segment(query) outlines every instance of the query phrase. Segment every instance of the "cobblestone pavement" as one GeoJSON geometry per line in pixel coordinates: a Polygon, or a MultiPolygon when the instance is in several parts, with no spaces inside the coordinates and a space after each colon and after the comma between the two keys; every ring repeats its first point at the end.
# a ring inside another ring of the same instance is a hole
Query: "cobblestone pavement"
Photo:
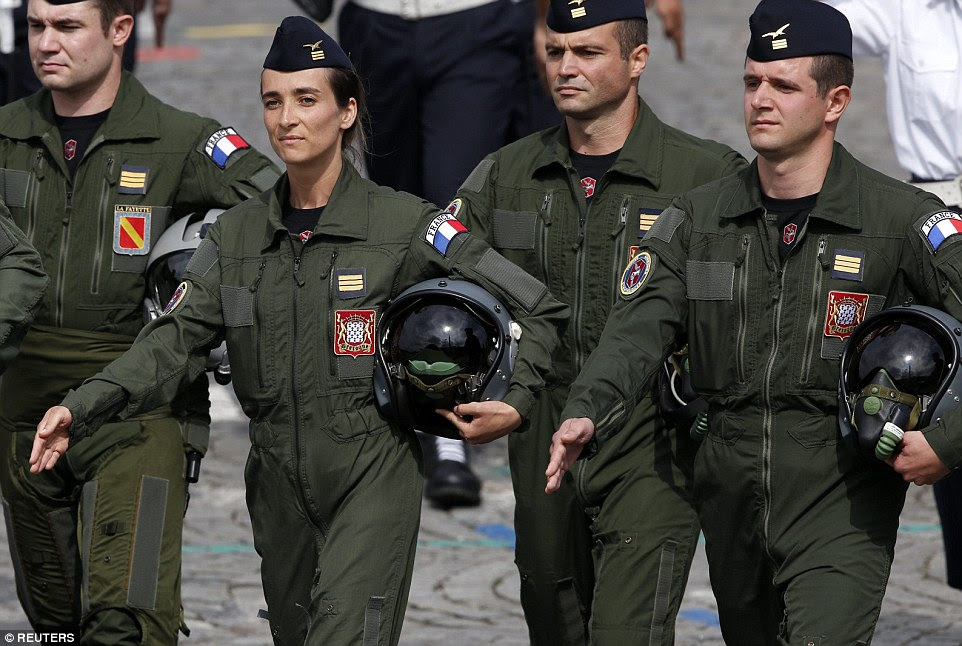
{"type": "MultiPolygon", "coordinates": [[[[528,643],[518,599],[519,578],[512,562],[512,495],[504,441],[475,450],[475,465],[484,482],[482,507],[445,512],[425,506],[411,598],[401,641],[405,645],[494,644],[512,646],[528,643]]],[[[255,614],[264,605],[244,497],[242,471],[247,449],[246,423],[229,389],[212,385],[215,398],[212,447],[203,465],[201,482],[193,487],[184,539],[183,598],[192,636],[182,643],[204,645],[270,643],[267,627],[255,614]]],[[[142,62],[138,73],[151,91],[176,106],[214,116],[237,129],[264,152],[270,150],[260,120],[258,72],[278,21],[296,10],[294,3],[251,0],[179,0],[168,25],[168,51],[142,62]]],[[[652,23],[652,59],[642,81],[642,93],[662,119],[694,133],[724,141],[749,155],[741,120],[740,77],[751,3],[734,0],[685,0],[687,61],[676,63],[655,19],[652,23]]],[[[904,514],[897,556],[877,633],[876,645],[962,645],[962,594],[945,586],[938,520],[930,489],[911,487],[904,514]]],[[[875,61],[858,60],[853,105],[842,121],[840,139],[859,157],[887,173],[901,177],[887,133],[879,65],[875,61]]],[[[702,550],[698,552],[677,628],[678,645],[722,644],[702,550]]],[[[16,598],[5,532],[0,524],[0,629],[28,628],[16,598]]]]}

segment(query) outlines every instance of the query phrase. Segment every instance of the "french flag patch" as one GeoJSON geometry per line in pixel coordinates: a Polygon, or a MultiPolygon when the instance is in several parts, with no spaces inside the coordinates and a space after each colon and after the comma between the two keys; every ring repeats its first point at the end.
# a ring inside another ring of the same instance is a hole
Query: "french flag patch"
{"type": "Polygon", "coordinates": [[[456,218],[462,204],[460,199],[456,199],[433,220],[427,229],[424,239],[435,248],[444,257],[451,242],[458,234],[468,231],[467,227],[456,218]]]}
{"type": "Polygon", "coordinates": [[[233,128],[229,127],[218,130],[213,133],[208,139],[205,145],[205,152],[210,158],[219,168],[224,169],[231,155],[237,151],[251,147],[233,128]]]}
{"type": "Polygon", "coordinates": [[[941,211],[930,216],[921,227],[921,232],[923,236],[928,242],[934,253],[949,238],[962,232],[962,216],[951,211],[941,211]]]}

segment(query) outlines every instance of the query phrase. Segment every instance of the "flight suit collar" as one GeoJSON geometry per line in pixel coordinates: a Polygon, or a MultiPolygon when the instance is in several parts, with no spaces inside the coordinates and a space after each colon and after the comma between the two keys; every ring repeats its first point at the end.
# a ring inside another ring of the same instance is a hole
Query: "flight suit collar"
{"type": "MultiPolygon", "coordinates": [[[[615,172],[647,181],[656,191],[661,183],[664,153],[665,127],[646,103],[639,96],[638,101],[639,112],[624,145],[609,172],[615,172]]],[[[570,156],[570,143],[566,125],[562,123],[536,160],[533,173],[556,164],[566,169],[572,167],[570,156]]]]}
{"type": "MultiPolygon", "coordinates": [[[[141,83],[127,72],[123,72],[117,96],[105,122],[95,137],[104,141],[117,140],[160,139],[160,116],[155,105],[148,101],[149,95],[141,83]]],[[[49,90],[43,89],[25,99],[27,110],[23,118],[9,119],[0,126],[0,136],[23,141],[38,136],[51,147],[55,156],[61,149],[59,132],[56,123],[52,98],[49,90]]]]}
{"type": "MultiPolygon", "coordinates": [[[[364,240],[368,238],[370,216],[368,207],[369,189],[365,184],[375,185],[363,179],[349,161],[345,160],[323,215],[315,230],[315,235],[347,238],[364,240]],[[330,213],[347,213],[350,217],[332,217],[330,213]]],[[[281,220],[282,206],[288,202],[290,194],[289,175],[285,172],[271,190],[262,195],[266,200],[269,215],[262,250],[268,250],[280,236],[289,235],[281,220]]]]}
{"type": "MultiPolygon", "coordinates": [[[[859,184],[858,169],[854,158],[840,143],[834,142],[833,155],[823,185],[813,209],[809,217],[829,222],[855,230],[861,230],[862,214],[861,210],[863,201],[859,184]]],[[[721,218],[734,218],[753,213],[761,213],[763,208],[756,159],[748,167],[737,173],[738,181],[727,206],[720,213],[721,218]]]]}

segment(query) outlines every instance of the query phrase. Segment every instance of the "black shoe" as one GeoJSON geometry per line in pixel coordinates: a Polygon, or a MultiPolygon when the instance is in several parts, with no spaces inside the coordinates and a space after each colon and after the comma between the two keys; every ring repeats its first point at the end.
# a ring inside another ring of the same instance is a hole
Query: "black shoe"
{"type": "Polygon", "coordinates": [[[450,460],[441,460],[434,467],[427,480],[425,488],[425,496],[436,506],[443,509],[458,507],[467,507],[480,505],[480,496],[481,484],[480,479],[475,475],[467,464],[450,460]]]}

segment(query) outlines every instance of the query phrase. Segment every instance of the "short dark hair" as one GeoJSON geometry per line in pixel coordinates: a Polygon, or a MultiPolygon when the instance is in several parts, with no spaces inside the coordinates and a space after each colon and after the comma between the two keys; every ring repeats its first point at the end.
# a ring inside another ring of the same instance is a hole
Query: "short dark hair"
{"type": "Polygon", "coordinates": [[[854,66],[853,61],[845,56],[834,54],[823,54],[814,56],[811,65],[810,74],[817,84],[817,93],[820,98],[824,98],[830,90],[842,85],[851,87],[854,81],[854,66]]]}
{"type": "Polygon", "coordinates": [[[648,24],[647,20],[639,18],[633,18],[617,21],[616,32],[616,37],[619,43],[622,59],[627,60],[634,49],[648,42],[648,24]]]}
{"type": "Polygon", "coordinates": [[[350,98],[354,98],[357,105],[357,115],[354,123],[345,131],[342,141],[342,152],[353,157],[356,151],[367,152],[367,127],[369,118],[364,87],[360,78],[355,71],[344,68],[332,67],[326,69],[333,96],[338,107],[343,109],[348,106],[350,98]]]}
{"type": "Polygon", "coordinates": [[[134,15],[134,0],[94,0],[100,10],[102,29],[106,35],[114,19],[122,15],[134,15]]]}

